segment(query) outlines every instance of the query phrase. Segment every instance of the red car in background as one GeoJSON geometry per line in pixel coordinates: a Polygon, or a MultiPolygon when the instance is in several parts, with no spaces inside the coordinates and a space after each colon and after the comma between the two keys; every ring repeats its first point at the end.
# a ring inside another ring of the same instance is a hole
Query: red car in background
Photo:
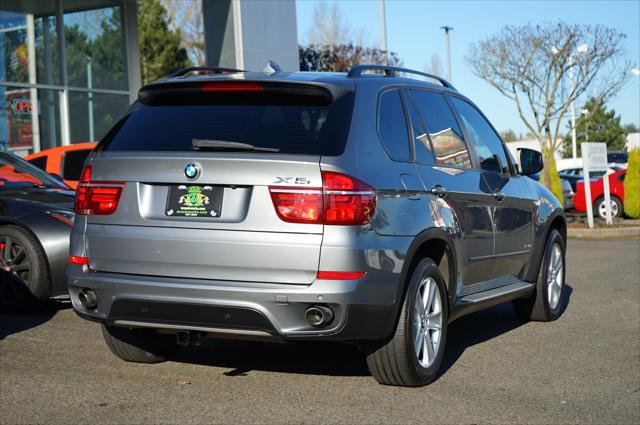
{"type": "Polygon", "coordinates": [[[85,143],[78,143],[66,146],[62,146],[49,149],[33,154],[26,156],[25,160],[50,174],[54,174],[63,180],[65,184],[71,187],[75,190],[86,158],[96,145],[93,141],[85,143]]]}
{"type": "MultiPolygon", "coordinates": [[[[624,181],[627,169],[624,169],[613,173],[600,179],[591,181],[591,199],[594,215],[602,218],[606,218],[606,208],[604,200],[604,178],[609,178],[611,202],[611,209],[612,217],[621,217],[624,209],[624,181]]],[[[577,181],[574,202],[574,208],[577,212],[584,213],[587,211],[585,195],[584,181],[577,181]]]]}

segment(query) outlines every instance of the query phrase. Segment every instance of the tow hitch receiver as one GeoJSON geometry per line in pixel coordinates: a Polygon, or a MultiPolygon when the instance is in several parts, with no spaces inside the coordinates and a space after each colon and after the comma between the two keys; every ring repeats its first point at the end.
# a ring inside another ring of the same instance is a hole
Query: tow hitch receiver
{"type": "Polygon", "coordinates": [[[177,333],[177,344],[180,345],[187,346],[191,345],[195,346],[199,346],[206,337],[206,333],[197,331],[181,331],[177,333]]]}

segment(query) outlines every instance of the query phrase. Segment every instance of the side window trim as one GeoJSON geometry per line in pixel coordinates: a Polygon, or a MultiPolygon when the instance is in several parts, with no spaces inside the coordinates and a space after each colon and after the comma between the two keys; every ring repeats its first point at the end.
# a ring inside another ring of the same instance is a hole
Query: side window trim
{"type": "Polygon", "coordinates": [[[407,110],[402,93],[402,87],[390,87],[382,90],[378,93],[376,112],[376,135],[379,142],[390,160],[401,163],[413,163],[415,157],[413,148],[411,145],[411,129],[407,110]],[[409,158],[407,161],[394,159],[387,148],[380,134],[380,122],[381,114],[380,112],[382,103],[381,101],[384,94],[389,93],[394,91],[398,92],[400,99],[404,117],[406,132],[408,136],[406,142],[409,149],[409,158]]]}
{"type": "MultiPolygon", "coordinates": [[[[424,129],[432,153],[434,152],[433,143],[432,141],[423,117],[421,112],[417,106],[410,92],[414,88],[407,87],[402,90],[403,94],[403,98],[405,99],[405,108],[407,108],[406,103],[411,103],[411,105],[418,116],[419,122],[418,124],[424,129]]],[[[423,165],[437,165],[434,160],[433,164],[427,163],[419,162],[415,153],[415,141],[417,137],[413,132],[413,125],[409,125],[411,132],[411,140],[410,140],[413,153],[413,160],[417,163],[423,165]]],[[[410,123],[412,122],[410,115],[408,118],[410,123]]]]}

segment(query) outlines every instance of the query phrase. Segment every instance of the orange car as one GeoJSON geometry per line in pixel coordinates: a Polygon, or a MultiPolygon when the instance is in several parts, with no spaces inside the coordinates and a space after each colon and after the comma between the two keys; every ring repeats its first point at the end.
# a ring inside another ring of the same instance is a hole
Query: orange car
{"type": "Polygon", "coordinates": [[[96,145],[93,141],[86,143],[80,143],[52,148],[26,156],[24,159],[30,163],[49,173],[61,177],[65,183],[74,189],[76,189],[86,157],[96,145]]]}

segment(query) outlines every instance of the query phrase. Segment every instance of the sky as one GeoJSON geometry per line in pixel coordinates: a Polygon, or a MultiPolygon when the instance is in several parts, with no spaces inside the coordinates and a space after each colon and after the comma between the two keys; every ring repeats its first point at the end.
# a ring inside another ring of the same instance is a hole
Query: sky
{"type": "MultiPolygon", "coordinates": [[[[514,102],[505,97],[483,80],[473,75],[464,63],[464,56],[472,43],[489,37],[506,25],[521,25],[563,21],[574,24],[599,24],[610,27],[627,35],[624,46],[630,60],[636,67],[640,65],[640,0],[616,1],[428,1],[411,0],[385,0],[386,24],[388,50],[396,52],[406,67],[422,71],[433,54],[438,54],[442,65],[446,71],[446,58],[443,25],[455,27],[450,33],[452,69],[452,82],[455,87],[479,106],[500,132],[511,128],[518,134],[527,132],[526,127],[519,117],[514,102]]],[[[338,3],[344,15],[355,31],[363,27],[368,43],[378,47],[380,38],[379,0],[296,0],[298,38],[301,43],[305,44],[307,31],[312,23],[314,9],[319,2],[338,3]]],[[[633,123],[640,128],[640,78],[632,74],[625,86],[608,104],[621,116],[623,124],[633,123]]],[[[579,114],[581,107],[576,105],[579,114]]]]}

